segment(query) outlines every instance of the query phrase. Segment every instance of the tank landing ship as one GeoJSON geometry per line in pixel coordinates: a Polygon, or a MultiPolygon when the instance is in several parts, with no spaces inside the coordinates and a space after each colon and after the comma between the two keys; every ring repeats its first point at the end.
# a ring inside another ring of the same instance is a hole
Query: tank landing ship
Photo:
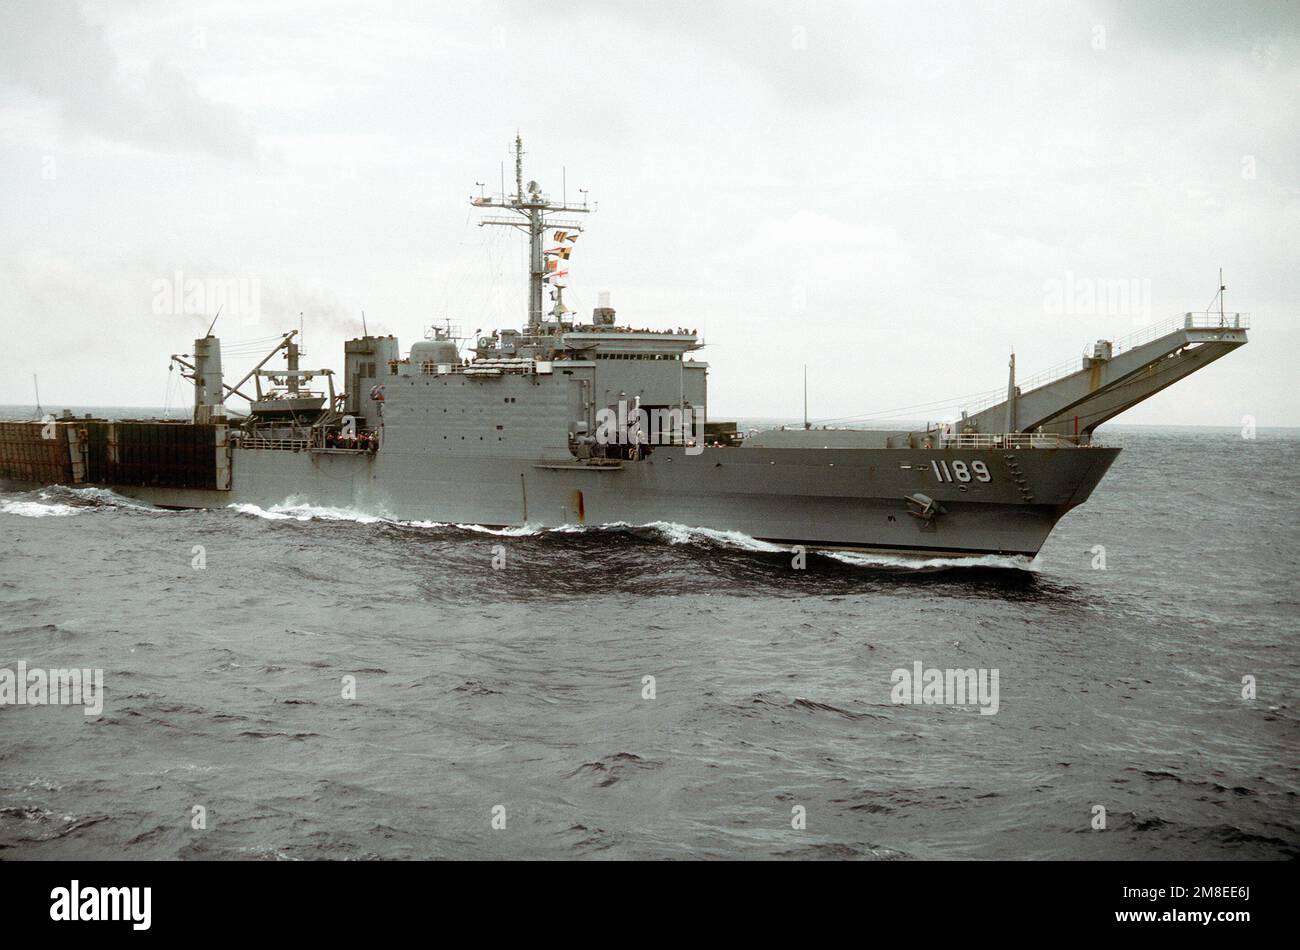
{"type": "Polygon", "coordinates": [[[295,503],[344,508],[405,520],[502,526],[669,522],[744,533],[776,544],[934,556],[1035,555],[1060,517],[1086,500],[1119,453],[1092,440],[1096,426],[1248,341],[1244,314],[1188,314],[1124,341],[1099,341],[1089,355],[1047,374],[1017,382],[1013,360],[1006,397],[965,410],[957,422],[913,431],[795,428],[738,434],[735,425],[708,420],[707,363],[694,358],[703,344],[693,328],[647,329],[621,323],[605,298],[585,322],[563,305],[566,269],[588,206],[554,201],[522,176],[522,145],[516,140],[515,191],[470,199],[489,214],[481,225],[517,227],[529,236],[530,270],[527,323],[522,330],[502,329],[460,346],[451,332],[435,332],[402,355],[396,337],[368,335],[346,342],[341,394],[330,370],[301,370],[294,332],[233,386],[224,382],[219,339],[210,335],[195,341],[192,354],[173,357],[195,386],[193,422],[66,420],[4,424],[0,432],[0,477],[27,483],[95,484],[168,508],[295,503]],[[244,417],[227,414],[226,403],[237,396],[250,404],[244,417]],[[265,368],[283,350],[283,368],[265,368]]]}

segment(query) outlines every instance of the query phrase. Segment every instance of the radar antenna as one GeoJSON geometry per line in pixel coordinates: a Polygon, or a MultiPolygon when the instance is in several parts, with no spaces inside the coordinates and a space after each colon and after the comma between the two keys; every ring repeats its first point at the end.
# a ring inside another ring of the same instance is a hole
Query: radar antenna
{"type": "MultiPolygon", "coordinates": [[[[524,182],[522,137],[517,134],[513,150],[515,161],[515,193],[507,196],[504,191],[494,197],[483,193],[470,199],[474,207],[500,209],[511,212],[517,216],[485,217],[479,222],[480,226],[509,226],[525,231],[529,237],[529,276],[528,329],[535,333],[540,331],[543,323],[543,290],[548,278],[547,264],[543,248],[544,233],[552,227],[581,233],[582,225],[575,219],[562,220],[551,216],[558,214],[590,213],[594,208],[588,206],[584,189],[582,204],[568,205],[566,195],[557,203],[548,198],[536,181],[524,182]]],[[[567,193],[567,173],[564,187],[567,193]]]]}
{"type": "Polygon", "coordinates": [[[1226,326],[1226,315],[1224,309],[1226,290],[1226,285],[1223,278],[1223,269],[1219,268],[1219,274],[1218,291],[1207,307],[1205,313],[1209,315],[1216,301],[1219,306],[1219,326],[1226,326]]]}

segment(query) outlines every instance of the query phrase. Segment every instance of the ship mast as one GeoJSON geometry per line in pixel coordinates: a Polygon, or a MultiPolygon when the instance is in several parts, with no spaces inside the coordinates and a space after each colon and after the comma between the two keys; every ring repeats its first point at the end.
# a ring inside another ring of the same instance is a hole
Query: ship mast
{"type": "Polygon", "coordinates": [[[500,194],[495,196],[480,195],[470,200],[475,207],[497,208],[514,213],[515,216],[482,218],[478,225],[514,227],[527,232],[529,237],[529,275],[528,330],[535,333],[540,331],[543,321],[543,289],[547,275],[543,243],[546,230],[557,227],[576,232],[582,231],[582,226],[575,220],[557,220],[553,215],[571,213],[587,213],[594,209],[588,207],[585,196],[582,205],[568,205],[566,197],[555,203],[544,194],[536,181],[524,182],[522,158],[524,153],[521,136],[517,135],[513,151],[515,158],[515,190],[513,195],[500,194]]]}

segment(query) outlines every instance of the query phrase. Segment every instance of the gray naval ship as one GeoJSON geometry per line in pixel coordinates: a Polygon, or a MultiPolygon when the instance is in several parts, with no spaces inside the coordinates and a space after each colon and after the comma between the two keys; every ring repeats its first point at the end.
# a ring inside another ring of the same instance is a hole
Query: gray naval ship
{"type": "Polygon", "coordinates": [[[523,175],[521,141],[515,139],[514,191],[472,197],[486,227],[515,227],[528,237],[530,268],[526,325],[459,341],[450,329],[434,331],[403,354],[395,337],[365,335],[345,342],[342,393],[331,370],[301,369],[297,331],[286,333],[270,354],[234,384],[225,381],[219,340],[210,333],[174,359],[194,385],[193,421],[58,419],[0,425],[0,477],[23,484],[101,485],[163,507],[300,504],[348,509],[401,520],[501,527],[673,523],[742,533],[774,544],[924,556],[1036,555],[1059,518],[1088,498],[1119,453],[1091,438],[1097,426],[1248,341],[1246,315],[1219,310],[1186,314],[1122,341],[1098,341],[1087,355],[1046,374],[1017,382],[1013,356],[1005,398],[965,409],[958,420],[906,432],[796,426],[749,433],[708,418],[708,364],[694,356],[703,345],[694,328],[648,329],[621,323],[605,295],[586,321],[564,306],[566,267],[589,206],[551,198],[523,175]],[[246,415],[226,411],[235,397],[248,401],[246,415]],[[282,353],[284,365],[266,368],[282,353]]]}

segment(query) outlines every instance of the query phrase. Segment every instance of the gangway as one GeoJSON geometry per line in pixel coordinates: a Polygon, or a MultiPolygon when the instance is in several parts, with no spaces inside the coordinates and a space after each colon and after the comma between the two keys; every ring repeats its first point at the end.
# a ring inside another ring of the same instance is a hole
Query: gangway
{"type": "Polygon", "coordinates": [[[990,432],[1040,432],[1065,436],[1088,436],[1099,425],[1248,342],[1249,313],[1188,313],[1117,341],[1098,340],[1091,354],[1083,357],[1081,363],[1068,364],[1016,385],[1013,360],[1007,398],[992,405],[982,405],[967,409],[955,430],[959,433],[990,432]]]}

